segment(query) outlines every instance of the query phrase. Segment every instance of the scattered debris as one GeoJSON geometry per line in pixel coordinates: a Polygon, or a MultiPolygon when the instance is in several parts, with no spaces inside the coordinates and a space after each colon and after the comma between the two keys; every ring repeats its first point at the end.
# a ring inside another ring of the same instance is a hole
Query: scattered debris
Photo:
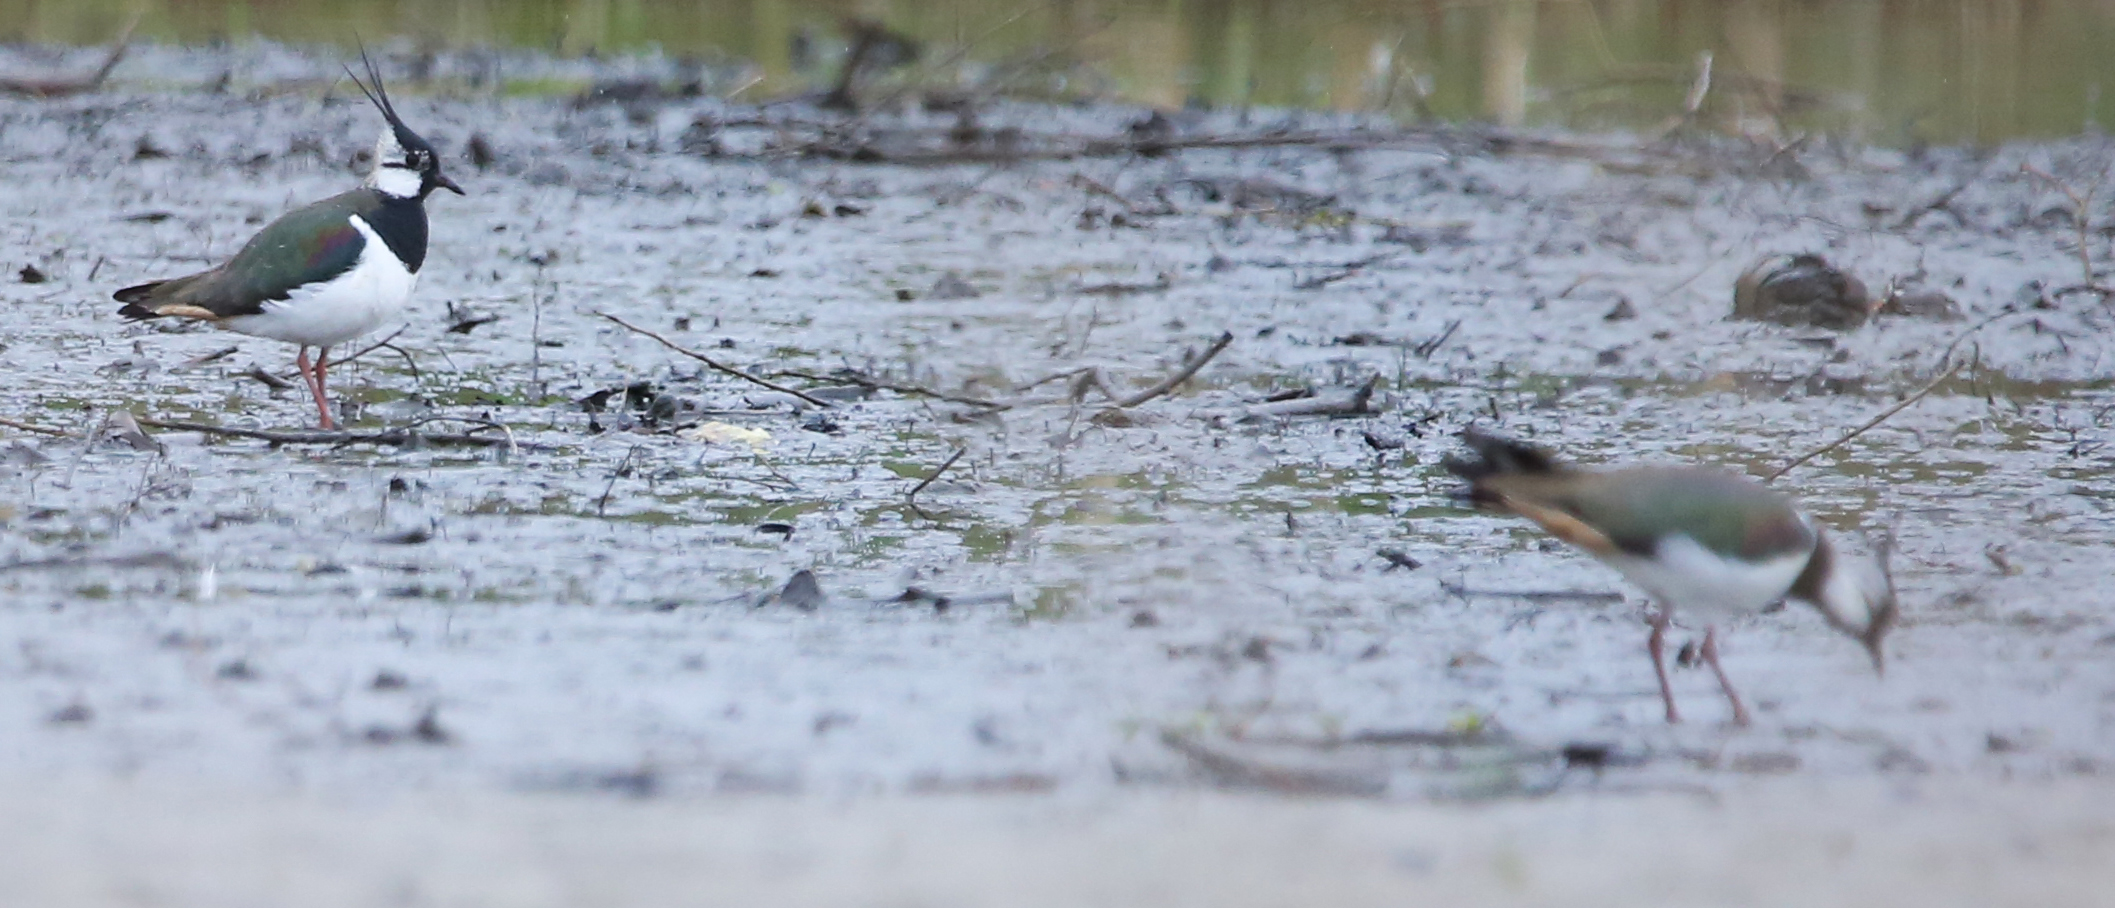
{"type": "Polygon", "coordinates": [[[752,451],[760,453],[768,449],[774,440],[767,430],[714,421],[705,423],[677,432],[678,437],[709,444],[729,445],[737,443],[747,445],[752,451]]]}

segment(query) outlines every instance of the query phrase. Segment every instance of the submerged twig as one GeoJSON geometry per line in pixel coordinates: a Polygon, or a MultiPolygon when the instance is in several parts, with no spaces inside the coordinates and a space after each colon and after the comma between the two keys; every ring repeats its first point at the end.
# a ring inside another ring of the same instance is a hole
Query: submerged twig
{"type": "Polygon", "coordinates": [[[935,470],[912,488],[906,495],[906,504],[918,515],[930,520],[938,519],[917,504],[916,499],[917,495],[929,486],[954,465],[966,453],[967,447],[958,447],[953,454],[935,470]]]}
{"type": "Polygon", "coordinates": [[[1764,483],[1773,481],[1797,467],[1823,454],[1838,448],[1927,396],[1941,384],[1959,371],[1966,362],[1956,362],[1919,390],[1841,437],[1794,459],[1763,478],[1764,483]]]}
{"type": "Polygon", "coordinates": [[[1125,409],[1137,406],[1167,393],[1194,375],[1226,348],[1233,341],[1233,334],[1227,330],[1204,352],[1182,368],[1153,386],[1116,402],[1113,407],[1117,409],[1125,409]]]}
{"type": "Polygon", "coordinates": [[[1442,580],[1438,584],[1447,594],[1463,599],[1478,598],[1497,598],[1526,600],[1532,602],[1571,601],[1592,603],[1601,602],[1622,602],[1625,598],[1624,593],[1583,590],[1472,589],[1463,584],[1442,580]]]}
{"type": "Polygon", "coordinates": [[[791,395],[805,402],[824,408],[831,408],[832,404],[796,389],[780,385],[737,368],[723,364],[709,357],[683,347],[652,331],[632,324],[618,317],[598,310],[593,313],[626,329],[650,338],[671,350],[698,361],[713,369],[772,390],[791,395]]]}
{"type": "Polygon", "coordinates": [[[945,401],[999,410],[1011,408],[1013,404],[952,394],[920,386],[892,382],[876,378],[854,370],[847,369],[827,375],[818,374],[797,370],[782,370],[775,374],[818,381],[857,385],[871,390],[887,390],[909,395],[929,397],[945,401]]]}

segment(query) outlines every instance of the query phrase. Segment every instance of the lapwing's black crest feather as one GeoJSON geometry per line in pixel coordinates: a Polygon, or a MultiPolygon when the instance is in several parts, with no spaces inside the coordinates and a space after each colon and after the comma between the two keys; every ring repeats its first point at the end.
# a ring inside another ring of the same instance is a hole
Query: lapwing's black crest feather
{"type": "Polygon", "coordinates": [[[363,43],[360,47],[361,59],[368,78],[365,83],[347,65],[346,72],[355,84],[384,115],[394,129],[402,131],[406,128],[394,109],[393,104],[387,95],[385,86],[377,68],[373,63],[363,43]],[[372,83],[371,90],[368,83],[372,83]]]}
{"type": "Polygon", "coordinates": [[[1562,472],[1566,469],[1554,457],[1540,449],[1471,426],[1463,430],[1461,438],[1477,456],[1474,460],[1450,456],[1443,461],[1444,466],[1455,475],[1472,482],[1492,475],[1521,474],[1548,474],[1562,472]]]}
{"type": "Polygon", "coordinates": [[[1470,483],[1462,496],[1475,504],[1495,504],[1493,497],[1481,488],[1482,480],[1495,476],[1521,474],[1550,474],[1563,472],[1567,469],[1548,453],[1532,446],[1470,426],[1461,433],[1462,440],[1477,456],[1473,459],[1449,456],[1441,462],[1445,469],[1470,483]]]}

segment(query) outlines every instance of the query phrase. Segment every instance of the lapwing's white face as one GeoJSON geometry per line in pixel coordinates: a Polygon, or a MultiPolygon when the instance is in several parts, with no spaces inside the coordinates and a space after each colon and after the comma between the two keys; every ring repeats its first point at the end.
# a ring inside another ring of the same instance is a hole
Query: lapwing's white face
{"type": "Polygon", "coordinates": [[[414,146],[409,146],[398,138],[394,127],[385,127],[374,148],[374,168],[370,176],[370,183],[378,190],[393,197],[409,198],[419,196],[425,181],[423,172],[434,167],[433,152],[421,142],[414,146]]]}

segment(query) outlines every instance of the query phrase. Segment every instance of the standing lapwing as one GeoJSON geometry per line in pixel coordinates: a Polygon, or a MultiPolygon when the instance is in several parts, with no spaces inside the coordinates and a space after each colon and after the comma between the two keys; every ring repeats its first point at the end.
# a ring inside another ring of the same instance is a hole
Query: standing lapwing
{"type": "Polygon", "coordinates": [[[1848,557],[1786,497],[1742,476],[1703,468],[1657,467],[1587,470],[1566,466],[1541,450],[1471,428],[1462,434],[1476,459],[1447,458],[1447,469],[1470,482],[1470,501],[1528,517],[1557,537],[1589,552],[1653,596],[1661,607],[1647,641],[1670,723],[1679,721],[1663,658],[1664,633],[1675,610],[1702,617],[1707,627],[1699,656],[1712,668],[1731,704],[1735,723],[1748,724],[1748,712],[1718,663],[1716,624],[1760,612],[1787,597],[1812,604],[1833,628],[1862,642],[1877,672],[1883,670],[1882,641],[1897,619],[1897,603],[1884,552],[1874,559],[1848,557]]]}
{"type": "Polygon", "coordinates": [[[117,291],[113,298],[126,304],[118,313],[132,321],[171,316],[202,320],[233,331],[298,344],[297,366],[314,398],[323,429],[335,427],[325,391],[329,347],[371,333],[404,309],[426,255],[428,224],[422,203],[436,188],[464,191],[441,172],[437,152],[397,116],[378,72],[363,50],[361,57],[372,89],[348,69],[348,74],[388,121],[375,147],[372,171],[361,187],[290,212],[264,228],[230,260],[216,268],[188,276],[142,284],[117,291]],[[308,360],[308,347],[318,348],[313,367],[308,360]]]}

